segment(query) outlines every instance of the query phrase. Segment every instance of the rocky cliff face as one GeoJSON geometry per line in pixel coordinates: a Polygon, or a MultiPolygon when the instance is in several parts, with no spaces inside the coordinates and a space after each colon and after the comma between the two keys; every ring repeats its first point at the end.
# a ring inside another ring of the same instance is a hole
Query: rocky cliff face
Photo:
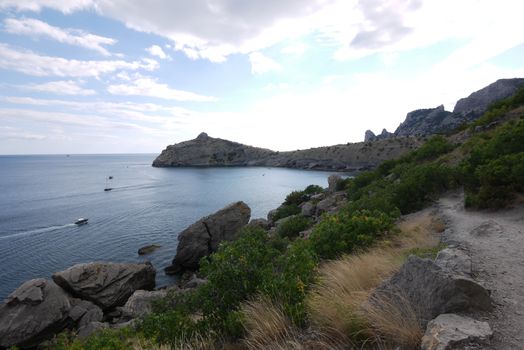
{"type": "Polygon", "coordinates": [[[197,166],[238,166],[249,165],[274,154],[275,152],[265,149],[253,147],[222,139],[209,137],[206,133],[200,133],[196,139],[169,146],[154,160],[153,166],[158,167],[197,166]]]}
{"type": "Polygon", "coordinates": [[[500,79],[484,88],[473,93],[467,97],[461,99],[457,102],[453,112],[445,111],[442,105],[435,108],[415,110],[407,114],[405,121],[401,123],[394,133],[389,133],[384,129],[380,135],[376,135],[368,129],[365,134],[365,141],[374,141],[391,137],[406,136],[417,136],[447,133],[452,131],[457,128],[462,124],[472,122],[481,116],[492,103],[511,96],[516,93],[518,89],[524,86],[524,78],[515,78],[513,79],[500,79]]]}
{"type": "Polygon", "coordinates": [[[364,142],[342,145],[338,145],[286,152],[277,152],[245,145],[239,143],[211,137],[202,132],[196,139],[169,146],[154,160],[153,166],[160,167],[209,166],[264,166],[306,169],[350,171],[373,167],[385,160],[397,157],[420,145],[422,141],[417,138],[400,138],[393,140],[382,140],[375,142],[364,142]]]}
{"type": "Polygon", "coordinates": [[[516,93],[518,89],[524,86],[524,78],[515,78],[513,79],[500,79],[484,88],[473,93],[467,97],[459,100],[456,104],[453,113],[466,117],[469,119],[473,120],[481,116],[490,104],[497,101],[511,96],[516,93]]]}

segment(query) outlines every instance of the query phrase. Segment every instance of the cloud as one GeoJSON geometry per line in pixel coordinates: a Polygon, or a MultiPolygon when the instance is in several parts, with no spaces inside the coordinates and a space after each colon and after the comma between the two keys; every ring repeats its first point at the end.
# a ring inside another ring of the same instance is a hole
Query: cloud
{"type": "Polygon", "coordinates": [[[299,55],[299,56],[304,54],[307,49],[309,48],[308,46],[302,43],[298,43],[296,44],[290,45],[283,48],[281,51],[284,54],[299,55]]]}
{"type": "Polygon", "coordinates": [[[127,84],[116,84],[108,86],[107,91],[115,95],[128,95],[145,96],[166,99],[170,100],[185,101],[209,102],[218,101],[216,97],[200,95],[195,93],[181,90],[172,89],[166,84],[159,83],[154,79],[147,77],[141,77],[127,84]]]}
{"type": "Polygon", "coordinates": [[[61,57],[40,55],[28,50],[21,51],[13,48],[9,45],[0,43],[0,68],[17,71],[28,75],[37,76],[79,77],[96,77],[119,70],[136,70],[140,69],[151,70],[158,68],[158,62],[150,59],[144,59],[140,61],[129,62],[121,60],[84,60],[66,59],[61,57]]]}
{"type": "Polygon", "coordinates": [[[19,87],[26,90],[49,93],[65,95],[75,95],[86,96],[95,95],[97,92],[91,89],[86,89],[82,88],[78,82],[70,80],[65,81],[53,81],[45,83],[39,84],[31,84],[19,87]]]}
{"type": "Polygon", "coordinates": [[[105,56],[110,56],[109,51],[102,45],[112,45],[116,43],[114,39],[96,35],[75,29],[63,29],[58,27],[52,26],[45,22],[35,19],[28,18],[20,19],[9,18],[4,21],[5,30],[9,33],[14,34],[26,35],[33,37],[47,37],[62,43],[77,46],[96,51],[105,56]]]}
{"type": "Polygon", "coordinates": [[[160,46],[156,45],[152,45],[151,47],[145,49],[148,53],[161,59],[166,59],[170,57],[163,51],[163,50],[160,46]]]}
{"type": "Polygon", "coordinates": [[[259,52],[254,52],[249,54],[249,60],[251,64],[251,72],[254,74],[261,74],[266,73],[272,71],[278,71],[282,70],[282,66],[275,61],[265,56],[259,52]]]}
{"type": "Polygon", "coordinates": [[[44,8],[49,8],[60,11],[67,14],[80,10],[89,8],[93,6],[93,1],[89,0],[66,0],[68,1],[60,0],[0,0],[0,9],[14,8],[20,11],[33,11],[37,12],[42,10],[44,8]]]}

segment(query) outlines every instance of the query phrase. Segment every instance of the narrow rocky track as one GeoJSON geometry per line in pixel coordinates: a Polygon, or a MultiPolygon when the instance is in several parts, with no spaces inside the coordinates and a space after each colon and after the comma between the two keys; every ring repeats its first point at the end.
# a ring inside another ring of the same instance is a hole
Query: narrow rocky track
{"type": "Polygon", "coordinates": [[[520,204],[509,210],[497,211],[473,211],[465,210],[463,206],[463,193],[452,193],[440,199],[438,206],[447,227],[443,238],[445,243],[459,245],[469,250],[472,260],[474,278],[491,291],[495,307],[494,311],[488,315],[475,315],[489,323],[493,329],[494,333],[491,349],[524,349],[524,205],[520,204]]]}

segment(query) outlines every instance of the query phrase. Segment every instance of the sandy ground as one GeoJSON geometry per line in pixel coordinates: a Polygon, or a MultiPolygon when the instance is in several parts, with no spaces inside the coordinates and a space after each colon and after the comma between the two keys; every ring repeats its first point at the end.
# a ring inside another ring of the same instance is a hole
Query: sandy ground
{"type": "Polygon", "coordinates": [[[463,207],[463,193],[454,193],[443,197],[438,204],[439,210],[446,224],[446,228],[443,238],[445,243],[460,245],[469,250],[472,260],[474,278],[491,291],[495,307],[494,312],[486,315],[475,315],[490,324],[494,332],[491,349],[524,349],[524,205],[519,205],[512,209],[501,211],[466,211],[463,207]]]}

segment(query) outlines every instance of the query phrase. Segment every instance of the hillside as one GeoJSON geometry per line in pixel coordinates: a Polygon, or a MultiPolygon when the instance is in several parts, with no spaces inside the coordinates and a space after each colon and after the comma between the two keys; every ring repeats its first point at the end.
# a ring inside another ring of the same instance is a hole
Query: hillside
{"type": "Polygon", "coordinates": [[[210,137],[206,133],[202,133],[195,139],[168,146],[153,162],[153,166],[157,167],[212,166],[263,166],[323,170],[350,171],[374,167],[385,160],[396,158],[421,145],[423,139],[410,137],[374,142],[363,142],[314,148],[303,150],[280,152],[245,145],[223,139],[210,137]]]}

